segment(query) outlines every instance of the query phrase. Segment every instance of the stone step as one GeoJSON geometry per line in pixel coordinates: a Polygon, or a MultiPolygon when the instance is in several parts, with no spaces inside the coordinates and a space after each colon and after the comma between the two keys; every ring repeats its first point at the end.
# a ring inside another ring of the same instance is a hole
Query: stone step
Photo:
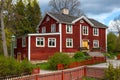
{"type": "Polygon", "coordinates": [[[95,57],[104,57],[103,53],[99,52],[87,52],[89,56],[93,57],[97,56],[95,57]]]}

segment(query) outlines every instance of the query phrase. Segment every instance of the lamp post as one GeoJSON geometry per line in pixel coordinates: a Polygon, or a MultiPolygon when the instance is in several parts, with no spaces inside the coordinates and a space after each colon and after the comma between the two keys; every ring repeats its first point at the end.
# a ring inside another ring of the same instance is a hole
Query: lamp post
{"type": "Polygon", "coordinates": [[[11,37],[11,57],[14,57],[14,53],[15,41],[15,36],[13,34],[11,37]]]}

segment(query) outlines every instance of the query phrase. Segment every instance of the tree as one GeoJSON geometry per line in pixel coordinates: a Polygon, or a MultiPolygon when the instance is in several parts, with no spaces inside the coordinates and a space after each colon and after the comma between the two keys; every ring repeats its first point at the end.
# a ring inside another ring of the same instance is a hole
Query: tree
{"type": "Polygon", "coordinates": [[[15,24],[14,22],[15,29],[17,36],[25,35],[26,34],[31,33],[35,33],[36,32],[36,28],[39,23],[39,22],[41,18],[41,13],[39,5],[37,1],[38,0],[31,0],[33,1],[29,0],[26,0],[26,4],[25,2],[22,1],[24,0],[21,0],[17,1],[17,2],[14,9],[16,11],[14,12],[15,24]]]}
{"type": "Polygon", "coordinates": [[[54,12],[59,12],[62,10],[60,9],[67,8],[69,11],[70,16],[71,15],[78,16],[83,15],[83,11],[81,11],[79,7],[80,7],[80,1],[78,0],[50,0],[49,2],[50,8],[51,6],[51,11],[54,12]]]}
{"type": "Polygon", "coordinates": [[[1,22],[1,30],[2,38],[2,42],[4,54],[4,56],[8,57],[8,54],[6,42],[6,38],[4,28],[4,14],[3,16],[4,8],[4,0],[1,0],[1,16],[0,14],[1,22]]]}
{"type": "Polygon", "coordinates": [[[120,51],[120,15],[114,19],[113,27],[117,30],[118,36],[117,40],[116,51],[120,51]]]}
{"type": "Polygon", "coordinates": [[[108,52],[110,52],[110,53],[115,51],[116,47],[117,36],[112,32],[109,32],[107,35],[107,44],[108,52]]]}

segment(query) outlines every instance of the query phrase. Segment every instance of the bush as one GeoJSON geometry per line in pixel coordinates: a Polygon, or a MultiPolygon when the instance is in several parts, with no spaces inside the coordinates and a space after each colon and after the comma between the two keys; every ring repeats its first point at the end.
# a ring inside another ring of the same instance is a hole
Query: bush
{"type": "Polygon", "coordinates": [[[86,53],[80,52],[76,52],[74,56],[73,56],[77,62],[78,61],[84,60],[88,58],[89,57],[84,54],[86,53]]]}
{"type": "Polygon", "coordinates": [[[115,56],[111,53],[104,53],[104,56],[108,57],[106,58],[114,59],[115,56]]]}
{"type": "Polygon", "coordinates": [[[11,58],[7,57],[9,58],[6,58],[2,56],[0,56],[0,77],[13,76],[18,76],[24,73],[28,73],[26,74],[30,73],[31,73],[31,72],[35,66],[33,65],[28,61],[23,61],[20,63],[15,60],[16,59],[11,58]]]}
{"type": "Polygon", "coordinates": [[[108,70],[107,68],[105,71],[105,73],[104,80],[120,80],[120,67],[118,67],[114,68],[112,64],[109,64],[108,70]]]}
{"type": "Polygon", "coordinates": [[[28,61],[27,60],[23,60],[20,65],[21,71],[21,73],[26,74],[30,74],[32,72],[33,68],[37,67],[36,66],[32,64],[28,61]]]}
{"type": "Polygon", "coordinates": [[[63,64],[65,68],[67,67],[71,60],[69,56],[67,54],[61,53],[56,53],[56,54],[50,57],[48,61],[50,68],[51,69],[56,70],[57,68],[58,63],[59,64],[63,64]]]}

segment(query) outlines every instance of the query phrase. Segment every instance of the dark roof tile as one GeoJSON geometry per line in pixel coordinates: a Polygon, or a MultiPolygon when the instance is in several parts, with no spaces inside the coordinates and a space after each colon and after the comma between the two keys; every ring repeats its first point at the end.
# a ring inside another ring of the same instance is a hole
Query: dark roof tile
{"type": "MultiPolygon", "coordinates": [[[[61,13],[56,13],[48,12],[48,13],[58,20],[59,20],[59,22],[72,24],[72,21],[76,20],[78,18],[80,17],[70,16],[72,15],[61,14],[63,13],[59,14],[61,13]]],[[[103,28],[109,28],[107,26],[93,19],[89,18],[87,18],[90,22],[94,24],[94,27],[103,28]]]]}

